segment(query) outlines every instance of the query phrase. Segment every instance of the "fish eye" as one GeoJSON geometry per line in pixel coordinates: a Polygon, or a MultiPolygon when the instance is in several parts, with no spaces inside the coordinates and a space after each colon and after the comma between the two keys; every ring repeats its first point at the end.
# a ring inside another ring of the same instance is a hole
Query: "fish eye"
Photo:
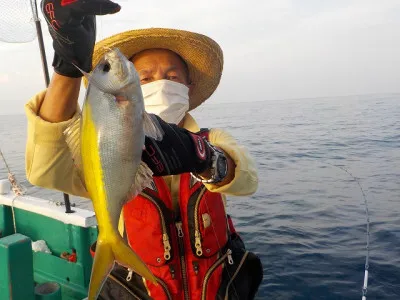
{"type": "Polygon", "coordinates": [[[109,72],[111,68],[110,64],[107,62],[106,62],[103,67],[103,71],[105,72],[109,72]]]}

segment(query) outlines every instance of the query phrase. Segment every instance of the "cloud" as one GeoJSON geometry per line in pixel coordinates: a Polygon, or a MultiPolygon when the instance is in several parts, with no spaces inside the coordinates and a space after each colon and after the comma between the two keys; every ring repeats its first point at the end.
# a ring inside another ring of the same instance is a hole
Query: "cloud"
{"type": "MultiPolygon", "coordinates": [[[[205,34],[216,40],[221,46],[224,52],[224,72],[220,87],[214,96],[223,101],[243,101],[342,95],[351,94],[391,92],[400,92],[400,86],[397,82],[400,74],[400,0],[333,0],[329,1],[311,0],[275,0],[246,2],[242,0],[220,1],[172,1],[150,0],[139,3],[129,0],[115,0],[122,5],[122,10],[117,14],[98,17],[98,40],[125,30],[149,27],[166,27],[184,29],[205,34]]],[[[10,44],[0,43],[0,50],[3,60],[3,73],[8,75],[7,89],[2,89],[3,95],[15,97],[15,91],[24,87],[23,95],[19,91],[13,109],[22,111],[23,104],[26,100],[44,87],[39,50],[36,41],[24,44],[10,44]]],[[[48,66],[51,65],[53,53],[51,42],[43,17],[41,17],[47,55],[48,66]]]]}

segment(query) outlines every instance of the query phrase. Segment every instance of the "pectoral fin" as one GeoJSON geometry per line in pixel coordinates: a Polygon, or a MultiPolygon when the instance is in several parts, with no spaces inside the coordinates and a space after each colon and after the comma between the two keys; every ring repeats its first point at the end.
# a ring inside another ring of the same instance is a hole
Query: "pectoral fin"
{"type": "Polygon", "coordinates": [[[153,180],[152,175],[153,177],[153,173],[151,170],[147,165],[147,164],[142,161],[141,161],[136,174],[135,181],[131,188],[129,198],[130,199],[137,196],[141,191],[147,187],[151,187],[151,183],[153,180]]]}
{"type": "Polygon", "coordinates": [[[157,140],[162,140],[164,133],[157,119],[154,115],[151,115],[144,111],[143,116],[144,120],[143,121],[143,127],[145,135],[153,138],[157,140]]]}
{"type": "Polygon", "coordinates": [[[83,185],[85,185],[84,183],[84,179],[82,171],[82,162],[80,142],[80,125],[81,117],[78,117],[65,129],[63,133],[65,137],[66,142],[69,149],[75,166],[78,171],[78,175],[83,185]]]}

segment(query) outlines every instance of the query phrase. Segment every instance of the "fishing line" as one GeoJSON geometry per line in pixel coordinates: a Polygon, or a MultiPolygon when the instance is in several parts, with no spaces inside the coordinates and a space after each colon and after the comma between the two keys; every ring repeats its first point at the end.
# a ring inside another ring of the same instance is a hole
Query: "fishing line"
{"type": "Polygon", "coordinates": [[[0,148],[0,155],[4,162],[7,170],[8,172],[8,179],[10,182],[12,187],[12,191],[13,191],[15,196],[13,197],[12,202],[11,208],[12,210],[12,217],[13,221],[14,233],[17,233],[16,222],[14,207],[14,202],[17,198],[17,197],[25,194],[26,192],[26,188],[19,184],[13,173],[12,173],[10,168],[0,148]]]}
{"type": "MultiPolygon", "coordinates": [[[[368,283],[369,269],[369,263],[370,245],[369,247],[370,241],[370,221],[368,203],[367,199],[366,194],[358,178],[354,176],[351,172],[344,167],[342,166],[338,166],[325,161],[320,161],[318,160],[317,162],[322,164],[326,164],[334,167],[339,169],[343,171],[353,178],[353,179],[357,184],[361,192],[364,202],[365,208],[366,230],[366,255],[364,271],[364,279],[362,289],[362,300],[366,300],[367,298],[368,283]]],[[[269,139],[270,141],[275,142],[273,139],[269,139]]]]}
{"type": "Polygon", "coordinates": [[[10,168],[6,161],[6,160],[0,148],[0,155],[4,162],[8,172],[8,178],[11,184],[12,188],[13,191],[15,195],[20,196],[26,193],[26,188],[21,185],[17,180],[15,177],[16,176],[12,173],[10,168]]]}
{"type": "Polygon", "coordinates": [[[357,177],[356,177],[348,170],[342,166],[339,166],[331,164],[327,162],[324,162],[327,164],[335,167],[345,172],[349,175],[355,180],[361,191],[364,201],[365,206],[366,224],[367,235],[366,240],[366,257],[365,266],[364,277],[364,281],[362,289],[362,300],[366,300],[367,290],[368,286],[369,264],[369,253],[370,231],[370,221],[369,214],[368,203],[364,189],[362,187],[360,182],[357,177]]]}

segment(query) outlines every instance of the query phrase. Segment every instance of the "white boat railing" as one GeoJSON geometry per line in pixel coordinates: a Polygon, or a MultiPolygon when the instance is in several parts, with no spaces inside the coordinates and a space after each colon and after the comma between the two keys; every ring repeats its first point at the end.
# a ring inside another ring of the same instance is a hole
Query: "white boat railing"
{"type": "MultiPolygon", "coordinates": [[[[0,194],[0,205],[5,205],[16,208],[21,209],[45,216],[51,218],[58,220],[66,224],[69,224],[87,228],[88,227],[97,226],[97,221],[95,215],[93,211],[80,208],[74,207],[74,213],[65,213],[65,207],[58,205],[55,201],[32,197],[27,195],[17,196],[10,190],[7,194],[0,194]]],[[[0,180],[0,184],[1,182],[4,180],[0,180]]]]}

